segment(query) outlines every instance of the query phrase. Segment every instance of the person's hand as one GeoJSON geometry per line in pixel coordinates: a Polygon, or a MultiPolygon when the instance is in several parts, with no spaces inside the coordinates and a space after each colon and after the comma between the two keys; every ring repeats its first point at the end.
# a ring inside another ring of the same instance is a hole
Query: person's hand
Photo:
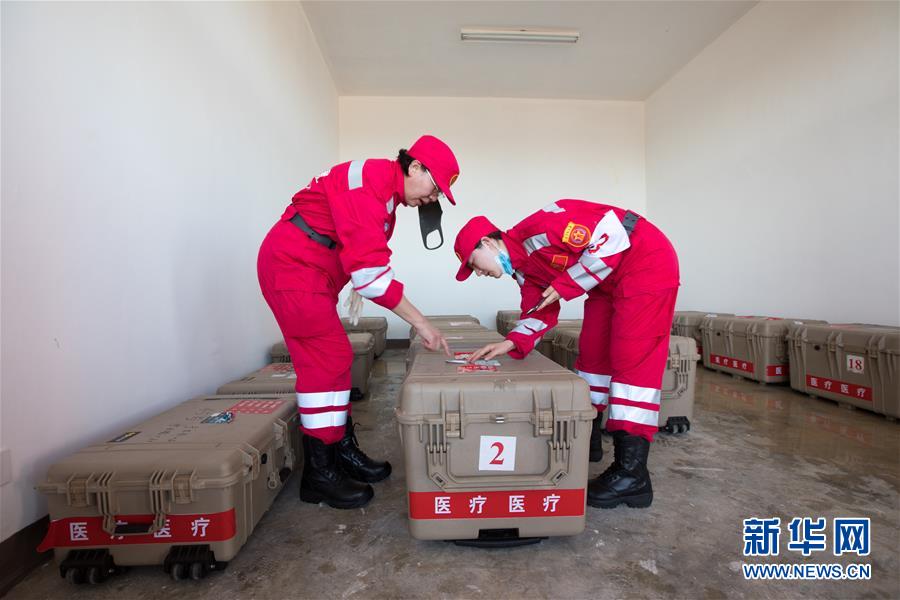
{"type": "Polygon", "coordinates": [[[424,322],[416,327],[417,334],[422,338],[424,346],[430,351],[438,351],[443,350],[448,357],[451,356],[450,350],[446,340],[439,330],[432,325],[429,321],[425,320],[424,322]]]}
{"type": "Polygon", "coordinates": [[[559,301],[561,297],[560,295],[551,285],[546,288],[542,294],[542,296],[544,299],[534,312],[537,312],[554,303],[559,301]]]}
{"type": "Polygon", "coordinates": [[[513,342],[508,340],[503,340],[505,341],[489,344],[471,353],[467,360],[470,364],[479,359],[489,360],[499,355],[506,354],[516,347],[513,342]]]}

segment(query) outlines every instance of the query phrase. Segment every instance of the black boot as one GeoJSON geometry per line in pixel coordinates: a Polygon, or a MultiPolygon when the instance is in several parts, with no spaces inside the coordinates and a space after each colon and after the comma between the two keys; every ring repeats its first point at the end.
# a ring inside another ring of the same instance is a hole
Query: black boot
{"type": "Polygon", "coordinates": [[[589,462],[601,462],[603,456],[602,437],[602,412],[599,412],[592,423],[592,428],[590,437],[589,454],[589,462]]]}
{"type": "Polygon", "coordinates": [[[359,447],[358,441],[355,435],[355,426],[350,416],[348,416],[343,439],[337,443],[338,462],[342,469],[355,480],[368,483],[374,483],[385,479],[392,473],[392,468],[389,462],[376,461],[367,456],[359,447]]]}
{"type": "Polygon", "coordinates": [[[653,495],[647,464],[650,442],[642,437],[627,434],[623,431],[617,431],[613,433],[614,449],[614,462],[603,474],[588,482],[587,502],[590,506],[602,508],[612,508],[622,503],[633,508],[645,508],[651,506],[653,495]]]}
{"type": "Polygon", "coordinates": [[[339,467],[337,456],[337,444],[326,444],[320,440],[308,435],[303,435],[304,465],[300,486],[300,497],[302,501],[312,503],[324,502],[333,508],[346,509],[358,508],[367,504],[374,496],[374,490],[370,485],[354,480],[339,467]]]}

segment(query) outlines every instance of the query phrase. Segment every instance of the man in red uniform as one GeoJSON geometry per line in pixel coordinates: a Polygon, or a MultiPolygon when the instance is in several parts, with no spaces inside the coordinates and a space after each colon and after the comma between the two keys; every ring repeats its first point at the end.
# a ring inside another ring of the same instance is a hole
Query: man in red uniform
{"type": "Polygon", "coordinates": [[[324,502],[335,508],[354,508],[366,504],[375,494],[370,484],[390,476],[391,464],[370,459],[359,447],[349,413],[353,351],[336,310],[339,292],[350,281],[355,292],[390,310],[415,327],[428,349],[448,352],[446,340],[407,298],[389,263],[391,252],[387,244],[393,233],[398,205],[424,208],[444,197],[455,204],[450,188],[460,173],[457,161],[449,146],[433,136],[423,136],[408,150],[401,150],[397,160],[373,159],[342,163],[319,175],[297,194],[263,241],[258,258],[258,276],[263,296],[272,310],[286,342],[297,377],[296,392],[306,457],[299,491],[302,500],[315,503],[324,502]]]}
{"type": "Polygon", "coordinates": [[[607,470],[589,483],[587,500],[589,505],[608,509],[624,502],[633,507],[646,507],[652,503],[652,488],[647,466],[648,450],[657,428],[661,384],[668,354],[668,343],[679,280],[678,260],[670,242],[659,229],[634,213],[612,206],[577,200],[557,200],[504,233],[484,217],[475,217],[464,226],[456,238],[455,251],[462,264],[456,278],[462,282],[472,273],[498,278],[505,274],[512,275],[521,287],[522,318],[503,342],[490,344],[471,355],[470,361],[506,353],[517,360],[525,357],[558,321],[559,299],[570,300],[587,293],[576,369],[590,386],[592,403],[598,411],[591,434],[591,460],[598,463],[602,457],[600,425],[603,410],[610,406],[606,427],[614,439],[614,461],[607,470]]]}

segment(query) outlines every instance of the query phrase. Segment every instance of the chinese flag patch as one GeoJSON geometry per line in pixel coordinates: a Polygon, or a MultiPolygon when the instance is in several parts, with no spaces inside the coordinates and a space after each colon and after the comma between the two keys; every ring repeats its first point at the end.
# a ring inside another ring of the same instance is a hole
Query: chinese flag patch
{"type": "Polygon", "coordinates": [[[568,262],[568,256],[558,254],[553,256],[551,262],[551,267],[559,271],[563,271],[566,267],[568,262]]]}
{"type": "Polygon", "coordinates": [[[562,241],[575,248],[583,248],[589,243],[591,234],[590,230],[584,226],[573,222],[569,222],[562,236],[562,241]]]}

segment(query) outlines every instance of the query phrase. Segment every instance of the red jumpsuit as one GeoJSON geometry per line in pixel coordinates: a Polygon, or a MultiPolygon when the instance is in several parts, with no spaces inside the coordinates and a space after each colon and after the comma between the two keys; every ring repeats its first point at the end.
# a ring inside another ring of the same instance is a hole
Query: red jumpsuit
{"type": "MultiPolygon", "coordinates": [[[[643,218],[638,220],[630,237],[622,222],[626,211],[617,207],[578,200],[560,200],[531,215],[504,234],[517,280],[521,287],[523,313],[540,303],[543,291],[550,285],[567,301],[587,292],[576,370],[590,385],[592,403],[599,412],[611,407],[606,427],[610,431],[623,430],[632,435],[640,435],[651,441],[657,429],[661,385],[668,354],[668,344],[679,281],[679,268],[676,254],[670,242],[660,230],[643,218]]],[[[520,320],[507,338],[516,345],[509,355],[515,358],[523,358],[558,321],[559,303],[555,303],[520,320]]]]}
{"type": "Polygon", "coordinates": [[[363,296],[388,309],[396,308],[403,296],[403,285],[395,279],[390,263],[391,252],[387,244],[393,232],[397,205],[405,201],[403,171],[397,162],[384,159],[371,159],[340,164],[313,179],[307,187],[297,193],[279,221],[271,229],[262,244],[258,258],[258,276],[263,295],[274,314],[286,342],[297,377],[296,392],[302,431],[329,444],[342,439],[349,410],[353,353],[336,308],[339,293],[348,281],[363,296]],[[289,220],[298,212],[313,230],[338,242],[333,250],[314,241],[289,220]]]}

